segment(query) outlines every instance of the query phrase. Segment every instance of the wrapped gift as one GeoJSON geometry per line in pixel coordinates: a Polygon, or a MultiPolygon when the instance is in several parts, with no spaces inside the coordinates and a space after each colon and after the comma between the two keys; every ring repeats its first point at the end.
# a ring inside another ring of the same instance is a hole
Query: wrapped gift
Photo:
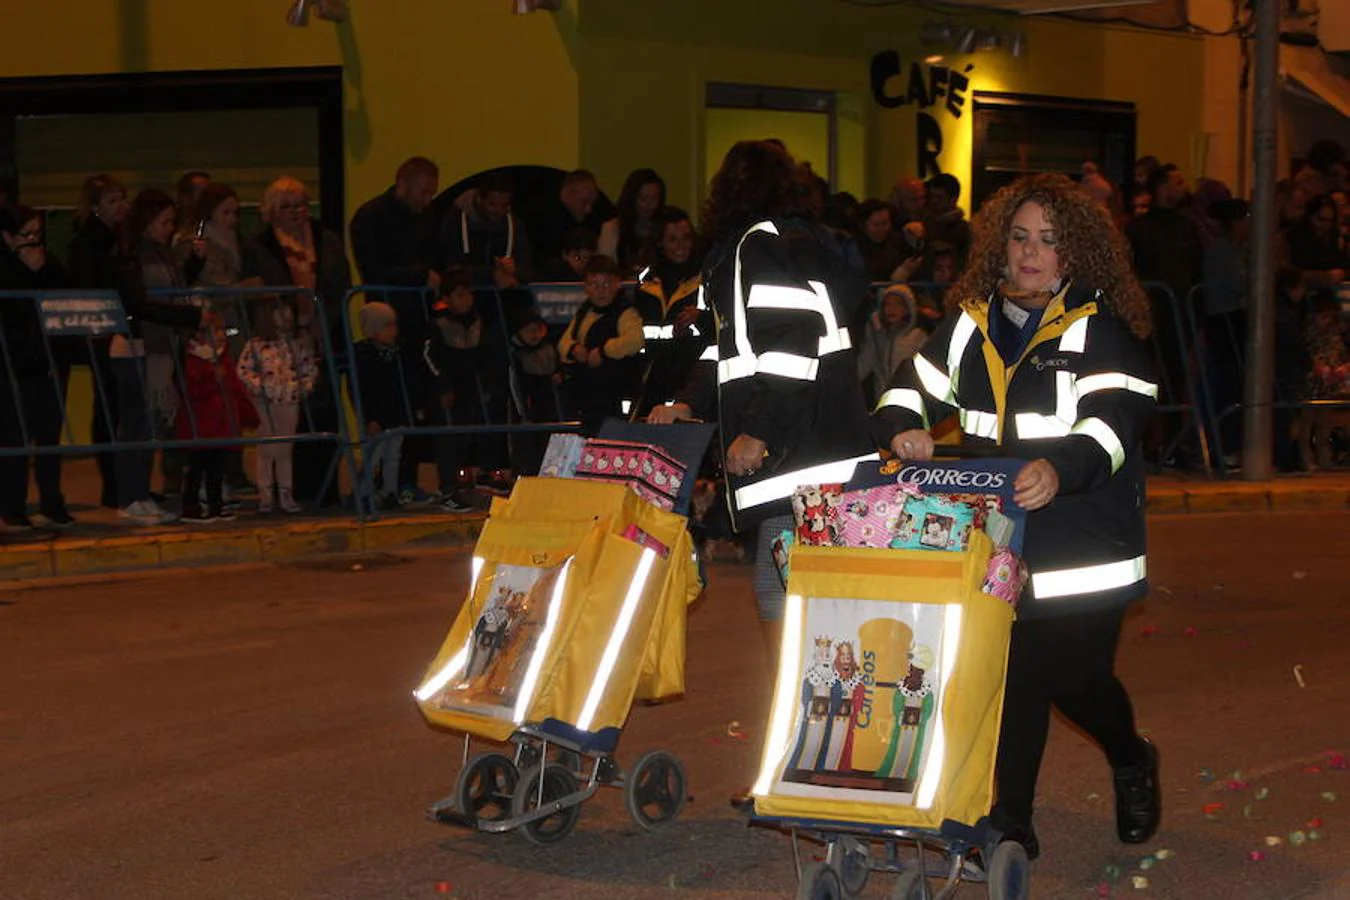
{"type": "Polygon", "coordinates": [[[795,537],[798,543],[808,546],[830,546],[838,544],[838,521],[835,511],[839,506],[843,488],[842,484],[803,485],[794,491],[791,501],[796,527],[795,537]]]}
{"type": "Polygon", "coordinates": [[[544,477],[572,478],[583,453],[585,441],[579,434],[554,434],[550,436],[539,474],[544,477]]]}
{"type": "Polygon", "coordinates": [[[986,514],[983,529],[990,538],[995,548],[1006,548],[1011,544],[1016,526],[1011,518],[996,510],[988,510],[986,514]]]}
{"type": "Polygon", "coordinates": [[[635,543],[645,548],[651,549],[657,553],[660,557],[665,558],[669,556],[670,550],[666,545],[635,525],[629,524],[622,533],[622,537],[635,543]]]}
{"type": "Polygon", "coordinates": [[[685,466],[655,445],[605,439],[591,439],[586,441],[575,469],[575,478],[626,483],[646,501],[667,510],[672,510],[685,476],[685,466]]]}
{"type": "Polygon", "coordinates": [[[771,550],[775,566],[782,585],[786,590],[790,573],[790,549],[794,542],[794,533],[790,530],[784,530],[772,541],[771,550]]]}
{"type": "Polygon", "coordinates": [[[1016,605],[1028,579],[1029,575],[1024,563],[1010,550],[1005,547],[991,555],[982,587],[982,591],[1006,602],[1012,605],[1016,605]]]}
{"type": "Polygon", "coordinates": [[[828,509],[834,523],[835,542],[841,546],[852,547],[889,548],[901,529],[907,525],[906,504],[922,495],[914,485],[897,483],[843,493],[839,498],[839,502],[828,509]]]}

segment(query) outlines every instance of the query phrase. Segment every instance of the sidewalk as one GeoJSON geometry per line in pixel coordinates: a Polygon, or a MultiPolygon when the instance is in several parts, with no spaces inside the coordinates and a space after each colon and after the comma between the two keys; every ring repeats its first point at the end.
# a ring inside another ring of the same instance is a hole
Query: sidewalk
{"type": "MultiPolygon", "coordinates": [[[[114,511],[71,502],[71,510],[79,525],[59,535],[41,530],[24,534],[0,534],[0,582],[165,568],[257,562],[281,562],[317,556],[369,552],[419,541],[466,542],[475,538],[486,514],[447,514],[427,506],[382,515],[377,521],[360,523],[348,512],[333,511],[320,515],[257,515],[250,501],[236,521],[205,524],[179,524],[152,528],[132,526],[120,520],[114,511]]],[[[1283,476],[1271,482],[1207,481],[1167,475],[1151,478],[1148,487],[1148,510],[1164,514],[1301,509],[1350,509],[1350,470],[1300,476],[1283,476]]],[[[66,487],[71,498],[97,496],[97,477],[91,463],[81,460],[67,466],[66,487]]]]}

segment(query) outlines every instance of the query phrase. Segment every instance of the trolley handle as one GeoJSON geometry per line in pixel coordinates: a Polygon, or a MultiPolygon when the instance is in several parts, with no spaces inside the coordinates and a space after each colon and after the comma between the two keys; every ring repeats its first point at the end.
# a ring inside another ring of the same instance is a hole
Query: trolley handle
{"type": "Polygon", "coordinates": [[[937,444],[934,450],[934,459],[955,459],[962,460],[1006,457],[1006,450],[1001,444],[963,444],[951,445],[937,444]]]}

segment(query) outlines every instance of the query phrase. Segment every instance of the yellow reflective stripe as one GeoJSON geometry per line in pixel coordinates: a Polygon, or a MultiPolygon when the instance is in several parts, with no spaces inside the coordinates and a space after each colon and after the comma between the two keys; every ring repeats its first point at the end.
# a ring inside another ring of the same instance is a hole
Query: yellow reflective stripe
{"type": "Polygon", "coordinates": [[[1033,573],[1031,580],[1033,594],[1036,599],[1040,600],[1079,595],[1121,588],[1137,583],[1146,577],[1146,557],[1142,555],[1134,558],[1110,563],[1033,573]]]}
{"type": "Polygon", "coordinates": [[[961,409],[959,415],[960,423],[963,431],[971,435],[992,440],[998,440],[998,414],[984,411],[961,409]]]}
{"type": "Polygon", "coordinates": [[[945,375],[921,353],[917,353],[913,358],[916,371],[925,390],[938,401],[949,404],[953,402],[954,398],[951,380],[945,375]]]}
{"type": "Polygon", "coordinates": [[[1158,384],[1121,372],[1110,372],[1080,377],[1077,380],[1077,392],[1080,397],[1097,391],[1112,389],[1123,389],[1155,399],[1158,395],[1158,384]]]}
{"type": "Polygon", "coordinates": [[[617,619],[575,726],[582,731],[589,731],[593,720],[629,631],[648,578],[656,557],[655,552],[649,548],[644,548],[617,619]]]}
{"type": "Polygon", "coordinates": [[[921,396],[918,391],[911,388],[896,388],[887,390],[883,393],[874,411],[879,411],[883,408],[888,406],[906,409],[916,413],[923,417],[926,425],[926,412],[921,396]]]}
{"type": "Polygon", "coordinates": [[[709,344],[699,356],[699,361],[704,362],[718,362],[719,358],[718,346],[715,344],[709,344]]]}
{"type": "Polygon", "coordinates": [[[1066,352],[1084,353],[1086,338],[1090,316],[1085,316],[1073,322],[1061,335],[1059,343],[1059,350],[1066,352]]]}
{"type": "Polygon", "coordinates": [[[852,458],[821,464],[773,476],[739,488],[735,493],[737,509],[744,510],[789,497],[796,488],[805,485],[846,482],[852,477],[854,470],[859,462],[879,460],[876,452],[852,458]]]}
{"type": "Polygon", "coordinates": [[[1092,438],[1110,457],[1112,474],[1116,473],[1123,466],[1125,459],[1125,449],[1117,434],[1101,419],[1093,417],[1082,420],[1074,425],[1070,433],[1085,435],[1092,438]]]}
{"type": "Polygon", "coordinates": [[[1014,418],[1018,439],[1025,440],[1059,438],[1069,435],[1073,427],[1072,423],[1067,423],[1055,416],[1044,415],[1036,413],[1017,413],[1014,418]]]}

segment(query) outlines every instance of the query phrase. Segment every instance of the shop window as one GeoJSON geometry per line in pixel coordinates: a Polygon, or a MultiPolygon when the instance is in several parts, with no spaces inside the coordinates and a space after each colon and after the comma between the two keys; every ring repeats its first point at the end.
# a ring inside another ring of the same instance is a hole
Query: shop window
{"type": "Polygon", "coordinates": [[[1081,176],[1083,162],[1093,161],[1102,175],[1117,185],[1130,182],[1135,151],[1136,115],[1133,103],[1127,103],[1038,96],[976,92],[973,96],[974,137],[972,167],[974,207],[994,192],[1025,174],[1059,173],[1076,179],[1081,176]]]}

